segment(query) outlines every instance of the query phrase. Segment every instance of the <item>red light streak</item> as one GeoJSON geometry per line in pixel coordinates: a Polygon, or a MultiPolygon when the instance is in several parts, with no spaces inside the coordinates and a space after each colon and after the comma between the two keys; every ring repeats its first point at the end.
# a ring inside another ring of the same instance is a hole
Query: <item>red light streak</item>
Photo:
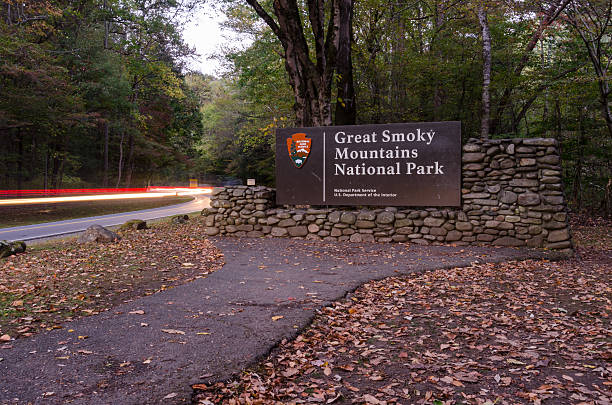
{"type": "Polygon", "coordinates": [[[74,189],[49,189],[45,190],[41,189],[5,190],[0,190],[0,196],[10,196],[33,195],[50,195],[73,194],[105,194],[128,193],[136,193],[160,191],[171,191],[178,190],[182,191],[187,190],[210,190],[213,188],[207,187],[201,187],[195,188],[163,186],[154,186],[156,187],[140,188],[96,188],[74,189]]]}
{"type": "Polygon", "coordinates": [[[115,188],[106,188],[96,189],[90,188],[88,189],[49,189],[45,190],[39,189],[11,190],[0,190],[0,195],[15,195],[58,194],[88,194],[111,193],[138,192],[146,192],[148,188],[125,188],[121,189],[115,188]]]}
{"type": "Polygon", "coordinates": [[[48,190],[0,190],[0,195],[14,197],[26,194],[35,195],[35,197],[25,198],[12,198],[0,199],[0,206],[5,205],[36,204],[82,201],[109,200],[114,199],[155,198],[169,196],[187,196],[192,195],[207,194],[212,191],[212,187],[201,187],[197,188],[177,187],[161,186],[159,187],[120,189],[70,189],[48,190]],[[56,196],[59,194],[80,194],[82,195],[62,196],[56,196]]]}

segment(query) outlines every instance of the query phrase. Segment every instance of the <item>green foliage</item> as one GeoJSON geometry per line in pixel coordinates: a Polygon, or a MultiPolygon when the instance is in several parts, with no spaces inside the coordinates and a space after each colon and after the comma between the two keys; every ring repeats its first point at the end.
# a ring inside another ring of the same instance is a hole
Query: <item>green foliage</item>
{"type": "MultiPolygon", "coordinates": [[[[240,179],[255,178],[258,184],[274,185],[274,142],[275,128],[292,125],[293,116],[292,112],[293,96],[289,87],[283,59],[280,55],[280,46],[268,29],[264,29],[258,33],[258,40],[245,50],[229,52],[226,56],[234,68],[234,72],[226,78],[218,80],[201,76],[188,78],[188,82],[193,91],[199,94],[204,103],[201,110],[203,118],[204,131],[198,147],[202,159],[201,170],[208,174],[223,178],[227,177],[240,179]]],[[[252,16],[247,9],[241,8],[242,12],[233,14],[245,19],[241,22],[234,21],[234,25],[241,24],[252,28],[252,16]]]]}
{"type": "MultiPolygon", "coordinates": [[[[216,3],[228,18],[227,25],[253,40],[249,47],[225,50],[225,59],[231,70],[223,79],[194,73],[183,75],[186,57],[192,52],[182,41],[176,15],[185,17],[197,1],[85,0],[80,2],[50,1],[23,2],[23,12],[0,16],[0,131],[5,147],[0,148],[0,188],[76,185],[144,185],[150,182],[184,181],[189,177],[256,178],[258,184],[274,184],[274,129],[295,124],[294,97],[285,68],[282,48],[276,37],[244,1],[226,0],[216,3]]],[[[612,152],[610,130],[602,113],[608,74],[597,71],[597,66],[608,66],[611,45],[609,27],[585,15],[606,5],[606,1],[577,0],[552,23],[545,26],[534,47],[529,46],[550,9],[559,2],[486,1],[492,41],[491,137],[540,136],[557,138],[562,144],[566,193],[574,208],[612,213],[612,152]],[[601,49],[594,63],[580,30],[601,49]]],[[[352,51],[358,123],[461,120],[464,139],[480,135],[482,70],[482,40],[473,0],[454,2],[419,0],[408,4],[374,0],[354,2],[354,41],[352,51]]],[[[308,26],[305,4],[300,3],[304,27],[308,26]]],[[[265,0],[261,5],[270,12],[273,2],[265,0]]],[[[305,28],[307,42],[314,40],[311,32],[305,28]]],[[[342,104],[334,90],[331,99],[342,104]]]]}
{"type": "MultiPolygon", "coordinates": [[[[0,188],[81,186],[86,185],[146,185],[148,181],[186,181],[196,155],[193,145],[200,135],[201,124],[198,98],[189,90],[181,73],[185,58],[193,52],[182,41],[178,24],[192,8],[193,2],[153,2],[145,0],[120,1],[116,0],[71,2],[54,0],[45,2],[25,2],[15,14],[0,17],[0,83],[3,95],[0,99],[0,131],[7,147],[0,150],[0,188]]],[[[3,14],[8,9],[1,1],[3,14]]],[[[17,3],[11,1],[14,11],[17,3]]]]}
{"type": "MultiPolygon", "coordinates": [[[[612,213],[612,146],[601,111],[601,85],[582,39],[568,23],[569,8],[562,11],[552,23],[543,25],[542,35],[538,37],[538,28],[560,1],[549,2],[487,1],[486,5],[492,40],[491,119],[495,126],[491,137],[555,137],[561,142],[567,194],[574,208],[612,213]]],[[[354,4],[354,42],[352,50],[359,123],[460,120],[464,138],[479,137],[482,93],[482,42],[475,1],[447,2],[436,0],[421,0],[408,4],[374,0],[362,0],[354,4]]],[[[232,92],[223,97],[211,97],[211,104],[203,109],[209,126],[200,147],[204,161],[214,166],[214,171],[244,178],[245,166],[257,170],[248,176],[271,174],[274,127],[291,126],[294,119],[291,90],[284,66],[280,44],[251,8],[239,1],[227,0],[222,3],[231,27],[254,40],[246,49],[225,53],[233,69],[225,83],[232,92]],[[255,168],[250,153],[256,150],[261,154],[254,161],[266,162],[255,168]],[[231,150],[234,159],[218,157],[231,150]]],[[[573,9],[578,14],[590,0],[585,0],[573,9]]],[[[262,7],[271,11],[271,2],[261,1],[262,7]]],[[[611,34],[603,35],[598,30],[599,40],[607,40],[611,34]]],[[[607,61],[607,53],[602,50],[602,60],[607,61]]],[[[611,42],[602,42],[601,47],[609,46],[611,42]]]]}

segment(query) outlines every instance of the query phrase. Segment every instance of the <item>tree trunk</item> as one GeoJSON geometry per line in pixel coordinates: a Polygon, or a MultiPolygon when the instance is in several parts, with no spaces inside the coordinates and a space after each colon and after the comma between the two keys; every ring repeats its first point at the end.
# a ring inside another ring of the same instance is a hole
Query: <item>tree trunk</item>
{"type": "Polygon", "coordinates": [[[49,186],[48,176],[49,156],[49,141],[48,136],[47,134],[46,143],[45,157],[44,168],[44,191],[48,190],[49,186]]]}
{"type": "Polygon", "coordinates": [[[36,176],[38,175],[37,165],[38,161],[38,155],[37,157],[38,150],[38,146],[37,139],[35,134],[32,134],[32,139],[30,156],[29,169],[29,174],[28,179],[32,179],[36,176]]]}
{"type": "Polygon", "coordinates": [[[482,139],[488,139],[489,135],[490,105],[490,92],[491,70],[491,38],[486,10],[483,2],[480,2],[478,9],[478,17],[481,28],[483,45],[482,44],[483,62],[483,75],[482,98],[482,105],[481,128],[480,135],[482,139]]]}
{"type": "MultiPolygon", "coordinates": [[[[403,106],[405,101],[405,97],[403,73],[403,66],[402,62],[406,54],[405,47],[405,40],[402,35],[395,35],[391,41],[391,45],[390,56],[391,60],[390,83],[390,92],[389,102],[390,106],[403,106]]],[[[395,28],[396,32],[400,33],[405,31],[405,21],[401,18],[397,18],[395,28]]],[[[403,120],[403,116],[396,114],[398,113],[397,109],[393,109],[392,121],[398,122],[403,120]]],[[[420,38],[420,44],[419,54],[423,54],[422,30],[418,31],[420,38]]],[[[391,13],[395,14],[395,10],[391,13]]]]}
{"type": "Polygon", "coordinates": [[[606,122],[610,137],[612,138],[612,116],[609,105],[609,97],[610,93],[609,86],[607,80],[608,73],[606,68],[606,70],[603,74],[599,79],[599,83],[600,93],[601,100],[602,114],[606,122]]]}
{"type": "Polygon", "coordinates": [[[579,131],[578,152],[578,156],[576,160],[573,189],[573,197],[576,207],[577,212],[580,212],[582,205],[582,167],[583,163],[584,147],[586,144],[586,137],[584,125],[584,116],[581,109],[579,112],[579,131]]]}
{"type": "MultiPolygon", "coordinates": [[[[515,67],[512,73],[515,77],[519,77],[529,61],[529,57],[535,47],[548,27],[557,19],[560,14],[568,5],[573,0],[556,0],[554,4],[545,12],[538,26],[532,34],[529,41],[526,46],[521,58],[515,67]]],[[[491,121],[490,132],[495,133],[501,133],[503,116],[510,102],[511,95],[513,90],[512,84],[513,80],[510,80],[497,104],[497,108],[494,119],[491,121]]]]}
{"type": "Polygon", "coordinates": [[[595,5],[589,2],[585,5],[578,2],[572,4],[572,6],[566,14],[571,25],[581,38],[586,47],[596,75],[598,80],[598,84],[600,95],[601,109],[610,137],[612,137],[612,116],[609,106],[609,100],[610,92],[608,80],[609,80],[610,55],[601,49],[605,49],[604,36],[609,33],[610,22],[612,19],[612,7],[609,1],[595,5]]]}
{"type": "Polygon", "coordinates": [[[122,175],[123,163],[123,147],[124,135],[125,135],[124,131],[121,131],[121,137],[119,147],[119,155],[118,168],[118,172],[116,186],[115,188],[119,188],[120,183],[122,175]]]}
{"type": "Polygon", "coordinates": [[[126,187],[130,187],[131,185],[132,175],[134,167],[134,136],[130,133],[128,139],[129,150],[128,155],[128,160],[127,158],[128,164],[126,174],[126,178],[125,183],[126,187]]]}
{"type": "MultiPolygon", "coordinates": [[[[612,178],[609,178],[607,184],[606,183],[605,196],[605,214],[608,218],[612,217],[612,178]]],[[[609,170],[612,169],[612,167],[609,167],[609,170]]]]}
{"type": "MultiPolygon", "coordinates": [[[[548,123],[547,122],[549,119],[549,106],[548,91],[548,87],[546,87],[544,91],[544,101],[542,113],[542,122],[548,123]]],[[[541,41],[540,44],[541,65],[545,67],[546,61],[546,57],[544,49],[544,45],[541,41]]]]}
{"type": "Polygon", "coordinates": [[[58,180],[58,176],[60,163],[58,147],[57,146],[57,142],[54,143],[53,151],[51,155],[51,164],[52,162],[50,181],[51,188],[57,188],[58,180]]]}
{"type": "Polygon", "coordinates": [[[339,78],[337,87],[338,91],[335,114],[335,125],[352,125],[356,123],[356,110],[351,51],[351,45],[353,41],[352,23],[353,13],[353,0],[340,0],[340,14],[339,39],[337,63],[337,73],[339,78]]]}
{"type": "Polygon", "coordinates": [[[104,146],[103,159],[104,163],[103,182],[103,187],[108,187],[109,164],[109,128],[108,121],[105,121],[104,126],[104,146]]]}
{"type": "MultiPolygon", "coordinates": [[[[438,43],[442,32],[442,28],[444,24],[446,8],[445,7],[444,1],[440,2],[436,1],[435,4],[434,14],[435,30],[431,45],[429,46],[433,49],[432,56],[436,58],[436,63],[441,62],[444,56],[442,51],[434,43],[434,39],[438,43]]],[[[443,85],[440,80],[442,75],[437,74],[434,79],[433,102],[433,119],[436,121],[440,120],[440,111],[443,104],[443,98],[444,94],[443,85]]]]}
{"type": "Polygon", "coordinates": [[[555,137],[560,144],[561,142],[561,138],[562,118],[560,104],[558,98],[556,98],[555,101],[556,121],[556,128],[555,137]]]}
{"type": "Polygon", "coordinates": [[[104,14],[105,12],[104,25],[104,49],[108,49],[108,45],[109,29],[110,24],[106,15],[107,11],[107,0],[104,0],[103,4],[104,14]]]}
{"type": "Polygon", "coordinates": [[[16,175],[17,177],[17,189],[22,190],[23,174],[23,166],[24,154],[23,141],[20,128],[17,128],[17,144],[18,148],[17,171],[16,175]]]}
{"type": "Polygon", "coordinates": [[[63,173],[65,165],[65,158],[63,155],[60,159],[59,169],[58,171],[56,187],[54,188],[58,189],[62,188],[63,180],[63,173]]]}
{"type": "Polygon", "coordinates": [[[63,172],[65,156],[64,149],[65,149],[64,140],[61,135],[58,135],[53,143],[54,145],[52,156],[52,162],[51,187],[57,189],[59,189],[61,186],[63,178],[63,172]]]}
{"type": "MultiPolygon", "coordinates": [[[[300,126],[309,126],[332,125],[331,96],[334,73],[337,68],[337,58],[339,54],[339,34],[342,18],[350,24],[353,0],[331,0],[329,9],[325,10],[325,0],[306,0],[307,11],[315,46],[314,56],[316,63],[311,60],[311,54],[301,18],[301,8],[296,0],[273,0],[273,6],[275,19],[267,13],[257,0],[245,0],[271,29],[283,46],[286,69],[294,95],[295,102],[296,124],[300,126]],[[327,15],[327,30],[324,28],[327,15]],[[341,14],[341,8],[346,11],[341,14]]],[[[354,100],[354,96],[351,91],[349,82],[343,91],[347,91],[346,98],[354,100]]],[[[351,32],[349,26],[343,41],[350,39],[351,32]]],[[[344,80],[349,80],[353,75],[347,74],[344,80]]],[[[343,57],[350,62],[350,55],[343,57]]],[[[350,42],[347,48],[350,54],[350,42]]]]}

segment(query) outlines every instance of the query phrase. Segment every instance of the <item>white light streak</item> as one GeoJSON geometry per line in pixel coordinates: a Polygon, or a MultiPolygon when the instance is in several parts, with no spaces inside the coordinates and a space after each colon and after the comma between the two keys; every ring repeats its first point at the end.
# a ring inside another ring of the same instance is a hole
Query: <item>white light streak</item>
{"type": "Polygon", "coordinates": [[[139,199],[158,198],[172,196],[186,196],[206,194],[211,194],[212,188],[183,188],[169,189],[165,188],[156,190],[152,188],[150,192],[142,193],[110,194],[104,195],[69,196],[63,197],[32,198],[14,199],[8,199],[0,200],[0,205],[15,205],[38,204],[60,203],[67,202],[94,201],[132,199],[139,199]]]}

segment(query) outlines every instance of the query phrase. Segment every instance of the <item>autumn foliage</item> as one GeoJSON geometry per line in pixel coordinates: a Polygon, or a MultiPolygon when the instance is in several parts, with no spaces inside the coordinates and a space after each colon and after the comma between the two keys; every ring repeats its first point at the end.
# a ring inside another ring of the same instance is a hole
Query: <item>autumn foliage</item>
{"type": "Polygon", "coordinates": [[[612,400],[612,381],[610,327],[611,306],[610,291],[612,254],[611,225],[604,222],[596,226],[575,226],[575,233],[581,245],[575,258],[558,262],[528,260],[498,264],[474,264],[470,267],[436,271],[370,282],[340,301],[320,310],[311,327],[292,341],[283,341],[269,357],[231,381],[195,385],[199,404],[297,404],[301,403],[416,404],[606,404],[612,400]]]}

